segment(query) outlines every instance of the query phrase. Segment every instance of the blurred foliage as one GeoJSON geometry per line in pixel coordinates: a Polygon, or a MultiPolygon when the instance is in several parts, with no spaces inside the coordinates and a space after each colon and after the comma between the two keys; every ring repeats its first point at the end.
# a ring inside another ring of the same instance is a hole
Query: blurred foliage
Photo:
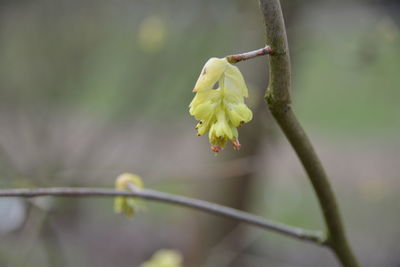
{"type": "MultiPolygon", "coordinates": [[[[272,157],[261,157],[254,165],[228,162],[232,177],[220,177],[221,162],[210,157],[206,140],[195,139],[194,120],[187,114],[193,86],[201,67],[208,58],[256,49],[263,45],[263,27],[257,1],[236,0],[172,1],[41,0],[37,1],[0,1],[0,183],[2,187],[24,187],[58,185],[85,185],[111,186],[114,177],[123,171],[142,173],[149,187],[190,196],[204,196],[215,188],[215,179],[234,181],[243,168],[256,168],[259,178],[255,184],[253,212],[297,226],[319,229],[323,226],[317,202],[300,165],[286,143],[276,146],[267,139],[259,150],[273,150],[272,157]],[[265,181],[266,172],[273,178],[265,181]]],[[[399,266],[398,200],[399,176],[398,172],[400,116],[398,101],[400,95],[399,1],[282,1],[287,22],[293,67],[293,104],[317,145],[339,198],[348,231],[364,266],[399,266]]],[[[40,201],[4,200],[0,206],[1,221],[0,266],[139,266],[154,250],[164,247],[177,247],[189,262],[197,252],[200,235],[198,213],[150,203],[147,213],[131,222],[111,213],[111,199],[44,199],[40,201]]],[[[237,237],[230,234],[210,251],[221,257],[233,258],[239,266],[309,266],[336,266],[335,260],[328,251],[255,229],[249,229],[243,247],[227,250],[223,245],[237,237]]],[[[240,64],[250,92],[249,104],[254,103],[267,83],[265,57],[240,64]]],[[[276,124],[266,120],[262,127],[273,128],[276,124]]]]}
{"type": "Polygon", "coordinates": [[[350,6],[345,12],[340,8],[329,7],[315,8],[307,13],[307,17],[296,30],[302,31],[302,38],[295,44],[295,79],[294,83],[296,95],[294,102],[301,117],[311,126],[326,134],[334,135],[338,133],[342,135],[354,134],[359,136],[370,137],[377,135],[395,137],[400,129],[400,107],[397,103],[400,96],[400,77],[398,73],[400,58],[400,29],[397,21],[380,10],[367,9],[356,6],[350,6]],[[327,14],[317,23],[313,22],[320,13],[327,14]],[[327,8],[330,12],[326,13],[327,8]]]}
{"type": "Polygon", "coordinates": [[[60,108],[64,106],[87,111],[105,116],[134,116],[138,112],[143,116],[149,115],[185,114],[187,103],[192,95],[190,91],[199,65],[212,55],[217,55],[224,51],[228,51],[234,40],[235,28],[226,17],[235,12],[235,5],[227,5],[222,16],[214,13],[207,3],[202,4],[188,3],[179,5],[186,10],[184,16],[176,16],[173,3],[159,3],[154,1],[138,4],[128,1],[120,1],[116,4],[105,1],[100,2],[86,1],[81,2],[61,1],[56,3],[52,1],[41,1],[41,4],[29,3],[24,5],[10,4],[2,10],[0,38],[1,103],[10,105],[30,106],[34,104],[60,108]],[[207,13],[207,19],[202,19],[202,13],[197,9],[207,13]]]}

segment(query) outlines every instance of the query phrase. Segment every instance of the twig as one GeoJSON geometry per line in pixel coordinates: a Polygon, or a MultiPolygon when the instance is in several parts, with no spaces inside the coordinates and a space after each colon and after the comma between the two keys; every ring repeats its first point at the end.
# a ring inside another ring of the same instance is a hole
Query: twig
{"type": "Polygon", "coordinates": [[[110,189],[92,188],[61,188],[46,188],[24,189],[4,189],[0,190],[0,197],[29,197],[52,196],[75,197],[114,197],[118,196],[133,197],[161,202],[164,203],[174,204],[200,210],[217,215],[226,217],[237,220],[241,222],[272,231],[297,239],[309,241],[321,245],[326,245],[323,233],[315,231],[310,231],[267,220],[259,216],[254,215],[231,208],[201,200],[180,196],[165,193],[147,189],[138,189],[131,187],[132,192],[114,190],[110,189]]]}
{"type": "Polygon", "coordinates": [[[359,266],[355,257],[348,243],[335,197],[327,176],[321,163],[309,139],[294,114],[290,106],[290,95],[291,81],[289,52],[285,27],[281,8],[279,0],[260,0],[260,6],[265,20],[266,34],[266,38],[274,53],[269,59],[270,79],[269,86],[266,92],[265,98],[271,112],[283,131],[296,152],[306,171],[317,195],[320,203],[328,230],[328,244],[333,250],[343,266],[354,267],[359,266]]]}
{"type": "Polygon", "coordinates": [[[226,58],[228,62],[233,64],[238,62],[254,58],[260,56],[266,55],[268,54],[272,54],[272,50],[270,46],[266,46],[263,48],[252,51],[244,53],[231,55],[227,56],[226,58]]]}

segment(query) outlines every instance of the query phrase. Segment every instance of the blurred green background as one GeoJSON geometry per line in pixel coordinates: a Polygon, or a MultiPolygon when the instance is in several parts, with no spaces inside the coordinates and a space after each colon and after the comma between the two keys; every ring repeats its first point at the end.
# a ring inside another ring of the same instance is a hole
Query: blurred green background
{"type": "MultiPolygon", "coordinates": [[[[71,186],[112,187],[117,176],[125,171],[140,174],[148,188],[205,199],[252,212],[293,225],[310,229],[324,229],[318,204],[307,178],[292,150],[266,109],[261,97],[268,81],[266,57],[239,63],[250,90],[248,102],[255,114],[253,121],[240,129],[242,149],[239,153],[227,147],[218,157],[210,152],[207,137],[196,137],[194,119],[188,115],[188,104],[193,96],[192,89],[202,67],[208,58],[253,50],[264,46],[264,27],[257,1],[198,1],[58,0],[18,1],[2,0],[0,6],[0,185],[4,188],[19,187],[71,186]]],[[[351,243],[363,266],[400,266],[399,196],[400,130],[400,3],[396,1],[298,1],[282,1],[288,34],[293,71],[293,106],[313,141],[329,174],[341,208],[351,243]]],[[[0,266],[138,266],[161,247],[181,251],[186,266],[224,267],[295,266],[339,266],[332,254],[326,249],[197,212],[157,203],[146,203],[147,209],[130,220],[112,212],[112,199],[85,199],[42,198],[30,200],[0,199],[0,266]]]]}

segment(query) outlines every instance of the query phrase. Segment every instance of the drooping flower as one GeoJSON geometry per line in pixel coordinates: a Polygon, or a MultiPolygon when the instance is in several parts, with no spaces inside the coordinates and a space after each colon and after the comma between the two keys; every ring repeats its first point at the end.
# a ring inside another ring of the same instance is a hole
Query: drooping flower
{"type": "Polygon", "coordinates": [[[252,119],[252,112],[244,102],[244,98],[248,96],[248,91],[243,77],[239,69],[228,62],[226,58],[211,58],[205,64],[197,81],[193,90],[196,94],[189,106],[189,113],[199,121],[196,127],[199,136],[209,132],[209,139],[212,151],[217,152],[221,151],[228,141],[231,141],[235,149],[240,149],[237,127],[238,127],[252,119]],[[218,82],[218,89],[213,88],[218,82]]]}

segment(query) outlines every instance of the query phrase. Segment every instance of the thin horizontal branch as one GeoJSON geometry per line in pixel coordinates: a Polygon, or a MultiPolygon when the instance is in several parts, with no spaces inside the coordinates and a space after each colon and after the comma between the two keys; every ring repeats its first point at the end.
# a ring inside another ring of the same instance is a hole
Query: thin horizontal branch
{"type": "Polygon", "coordinates": [[[24,189],[4,189],[0,190],[0,197],[26,197],[24,198],[47,196],[78,197],[113,197],[120,196],[133,197],[165,203],[174,204],[211,213],[217,215],[237,220],[241,222],[285,235],[294,238],[309,241],[321,245],[325,245],[326,238],[322,232],[306,230],[267,220],[259,216],[254,215],[231,208],[201,200],[165,193],[147,189],[138,189],[131,187],[132,192],[122,191],[110,189],[92,188],[61,188],[46,188],[24,189]]]}
{"type": "Polygon", "coordinates": [[[252,51],[244,53],[231,55],[227,56],[226,58],[228,62],[234,64],[238,62],[254,58],[260,56],[266,55],[268,54],[272,54],[272,50],[270,46],[266,46],[263,48],[252,51]]]}

